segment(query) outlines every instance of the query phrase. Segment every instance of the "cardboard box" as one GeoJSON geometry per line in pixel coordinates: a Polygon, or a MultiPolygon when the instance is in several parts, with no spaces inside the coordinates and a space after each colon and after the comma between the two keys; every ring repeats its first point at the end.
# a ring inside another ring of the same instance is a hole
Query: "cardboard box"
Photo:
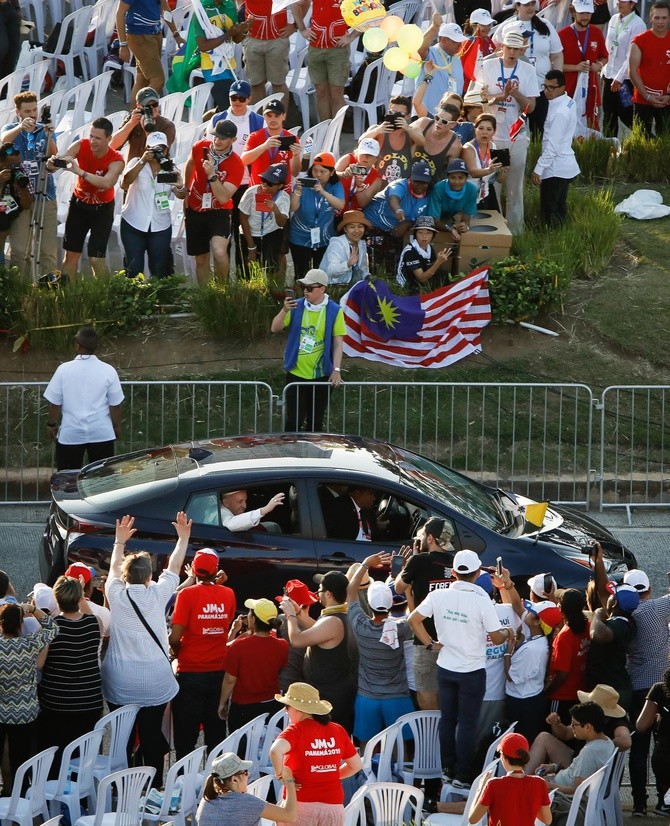
{"type": "MultiPolygon", "coordinates": [[[[484,210],[479,212],[472,218],[469,231],[462,236],[460,247],[460,254],[459,271],[468,272],[487,261],[504,259],[509,255],[512,241],[512,235],[503,216],[497,211],[484,210]]],[[[436,252],[454,243],[451,234],[440,232],[435,237],[433,244],[436,252]]]]}

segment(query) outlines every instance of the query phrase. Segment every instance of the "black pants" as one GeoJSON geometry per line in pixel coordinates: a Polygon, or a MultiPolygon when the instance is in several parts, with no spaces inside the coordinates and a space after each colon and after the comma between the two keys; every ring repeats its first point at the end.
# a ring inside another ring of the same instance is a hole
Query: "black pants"
{"type": "Polygon", "coordinates": [[[635,104],[634,106],[634,120],[638,121],[646,135],[650,138],[654,132],[657,136],[670,133],[670,105],[661,109],[653,106],[635,104]]]}
{"type": "Polygon", "coordinates": [[[57,441],[56,444],[56,460],[57,470],[76,469],[83,467],[84,461],[84,455],[87,454],[89,463],[114,456],[115,444],[115,440],[110,440],[105,442],[89,443],[77,445],[64,445],[57,441]]]}
{"type": "MultiPolygon", "coordinates": [[[[14,724],[0,723],[0,757],[4,752],[5,740],[8,744],[9,762],[12,778],[21,764],[38,753],[37,738],[37,725],[36,721],[22,724],[14,724]]],[[[11,787],[3,791],[3,795],[7,797],[11,794],[11,787]]]]}
{"type": "Polygon", "coordinates": [[[559,226],[566,222],[567,216],[567,199],[570,179],[558,178],[554,177],[541,180],[540,193],[540,210],[543,223],[547,226],[559,226]]]}
{"type": "Polygon", "coordinates": [[[297,280],[303,278],[309,269],[320,267],[321,261],[325,253],[326,247],[322,247],[315,249],[299,246],[290,242],[290,250],[294,266],[295,278],[297,280]]]}
{"type": "Polygon", "coordinates": [[[226,737],[225,722],[218,717],[218,707],[224,671],[214,672],[196,672],[178,673],[179,692],[172,702],[173,724],[176,758],[180,759],[195,749],[201,724],[203,728],[205,744],[208,752],[226,737]]]}
{"type": "Polygon", "coordinates": [[[315,381],[321,383],[317,386],[301,388],[297,387],[292,388],[286,395],[285,432],[297,432],[304,428],[308,432],[320,432],[323,428],[323,419],[328,404],[330,387],[328,378],[314,380],[301,378],[291,373],[286,373],[286,384],[303,383],[315,381]]]}
{"type": "MultiPolygon", "coordinates": [[[[262,266],[270,270],[277,270],[279,267],[279,261],[283,239],[284,230],[280,228],[263,236],[252,236],[254,244],[257,248],[256,259],[262,266]]],[[[245,273],[244,277],[249,278],[248,267],[248,245],[243,235],[240,236],[241,254],[241,259],[245,273]]]]}
{"type": "Polygon", "coordinates": [[[274,700],[270,700],[265,702],[242,704],[231,703],[229,711],[228,722],[229,731],[231,734],[261,714],[268,714],[272,716],[282,708],[282,705],[274,700]]]}
{"type": "MultiPolygon", "coordinates": [[[[152,782],[152,787],[159,788],[163,787],[163,780],[165,756],[169,751],[169,745],[162,732],[162,723],[167,703],[154,706],[140,707],[136,722],[129,739],[127,748],[128,766],[150,766],[156,768],[156,773],[152,782]],[[139,739],[139,746],[135,751],[135,740],[139,739]]],[[[111,712],[121,707],[121,706],[107,702],[111,712]]]]}
{"type": "Polygon", "coordinates": [[[42,709],[38,718],[38,737],[40,751],[53,746],[58,747],[49,775],[49,779],[56,779],[59,773],[63,749],[72,741],[92,731],[102,712],[102,707],[94,711],[77,711],[65,712],[61,710],[42,709]]]}
{"type": "MultiPolygon", "coordinates": [[[[603,132],[606,137],[617,137],[618,133],[618,121],[621,120],[625,127],[632,128],[633,118],[633,106],[625,107],[621,104],[621,100],[618,92],[613,92],[611,88],[613,80],[609,78],[603,78],[603,98],[602,102],[603,112],[603,132]]],[[[631,88],[631,82],[627,80],[623,82],[631,88]]]]}
{"type": "Polygon", "coordinates": [[[21,45],[20,24],[16,8],[11,1],[0,5],[0,79],[14,71],[20,52],[21,45]]]}
{"type": "MultiPolygon", "coordinates": [[[[629,755],[629,769],[633,802],[635,807],[642,808],[646,803],[647,796],[646,792],[647,780],[647,763],[651,740],[651,728],[645,732],[632,731],[632,743],[629,755]]],[[[629,720],[636,721],[644,705],[648,690],[633,690],[632,699],[629,712],[629,720]]]]}
{"type": "Polygon", "coordinates": [[[545,722],[547,715],[548,702],[545,692],[541,693],[535,696],[521,699],[509,696],[505,697],[506,718],[511,721],[518,721],[514,731],[524,735],[531,744],[536,736],[545,729],[545,722]]]}

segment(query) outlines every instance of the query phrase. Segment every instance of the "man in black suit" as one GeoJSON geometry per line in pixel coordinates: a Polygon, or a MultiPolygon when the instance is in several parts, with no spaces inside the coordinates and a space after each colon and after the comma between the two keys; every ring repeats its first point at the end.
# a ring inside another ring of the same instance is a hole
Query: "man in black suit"
{"type": "Polygon", "coordinates": [[[378,533],[376,518],[372,510],[375,503],[375,491],[367,487],[350,487],[347,493],[336,498],[330,505],[332,509],[332,515],[326,519],[329,538],[360,541],[371,541],[377,537],[378,533]]]}

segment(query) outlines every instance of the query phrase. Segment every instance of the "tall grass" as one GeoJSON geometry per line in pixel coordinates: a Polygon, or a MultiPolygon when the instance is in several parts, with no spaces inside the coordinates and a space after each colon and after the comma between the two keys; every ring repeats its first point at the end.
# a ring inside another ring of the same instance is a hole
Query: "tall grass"
{"type": "Polygon", "coordinates": [[[670,182],[670,136],[647,138],[636,123],[630,137],[623,142],[622,150],[613,168],[613,174],[619,180],[633,182],[670,182]]]}

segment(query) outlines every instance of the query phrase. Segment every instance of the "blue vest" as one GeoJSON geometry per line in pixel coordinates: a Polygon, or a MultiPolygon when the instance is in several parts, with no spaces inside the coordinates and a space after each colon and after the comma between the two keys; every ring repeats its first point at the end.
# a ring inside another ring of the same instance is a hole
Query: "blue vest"
{"type": "MultiPolygon", "coordinates": [[[[332,335],[334,324],[340,309],[340,305],[331,299],[326,306],[326,314],[324,336],[324,346],[322,360],[316,363],[314,380],[330,376],[333,370],[332,357],[332,335]]],[[[288,330],[288,340],[284,355],[284,368],[288,373],[296,366],[297,362],[303,313],[305,309],[305,298],[297,300],[297,308],[292,312],[288,330]]]]}

